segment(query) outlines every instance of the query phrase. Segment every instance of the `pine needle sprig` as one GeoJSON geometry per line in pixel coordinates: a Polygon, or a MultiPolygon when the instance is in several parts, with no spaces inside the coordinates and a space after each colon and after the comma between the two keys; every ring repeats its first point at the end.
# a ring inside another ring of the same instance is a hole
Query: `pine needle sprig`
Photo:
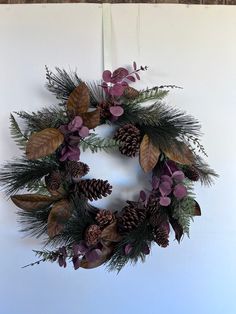
{"type": "Polygon", "coordinates": [[[51,251],[45,249],[45,250],[40,251],[38,250],[33,250],[34,254],[40,259],[36,261],[22,267],[23,268],[40,264],[42,262],[52,262],[52,263],[56,261],[60,255],[60,254],[59,250],[51,251]]]}
{"type": "Polygon", "coordinates": [[[82,82],[75,71],[70,73],[63,69],[61,69],[57,67],[56,68],[55,67],[56,73],[51,72],[46,65],[46,78],[47,80],[46,87],[49,91],[55,95],[56,95],[56,98],[64,101],[67,100],[71,92],[82,82]]]}
{"type": "Polygon", "coordinates": [[[85,139],[81,139],[80,146],[82,149],[84,151],[88,149],[90,149],[92,153],[95,153],[99,151],[103,151],[108,152],[111,150],[118,148],[120,145],[121,144],[117,141],[111,138],[101,138],[95,134],[91,134],[90,136],[85,139]]]}
{"type": "Polygon", "coordinates": [[[13,115],[14,114],[10,114],[10,132],[13,139],[16,143],[19,148],[23,150],[25,149],[26,144],[28,140],[28,138],[21,130],[18,123],[13,115]]]}
{"type": "Polygon", "coordinates": [[[154,87],[150,89],[146,89],[140,92],[138,97],[134,98],[136,99],[126,101],[126,104],[132,105],[133,104],[138,104],[152,100],[160,101],[162,100],[168,95],[169,91],[169,90],[160,89],[159,87],[154,87]]]}
{"type": "Polygon", "coordinates": [[[201,183],[207,186],[211,186],[214,182],[214,178],[215,180],[219,176],[201,157],[196,155],[195,158],[194,164],[193,165],[195,169],[196,169],[199,175],[201,183]]]}
{"type": "Polygon", "coordinates": [[[51,106],[49,107],[45,107],[40,110],[40,111],[29,113],[25,111],[15,112],[20,118],[24,120],[26,128],[26,129],[25,133],[30,135],[31,133],[40,131],[47,128],[57,128],[63,124],[69,123],[68,122],[68,118],[66,112],[62,107],[55,106],[51,106]]]}
{"type": "Polygon", "coordinates": [[[20,159],[16,159],[8,162],[3,165],[0,171],[0,185],[5,191],[7,195],[16,194],[20,189],[25,189],[28,191],[33,191],[38,190],[39,186],[41,186],[41,179],[46,175],[59,167],[56,162],[50,158],[45,158],[41,160],[37,160],[33,161],[23,158],[20,159]]]}

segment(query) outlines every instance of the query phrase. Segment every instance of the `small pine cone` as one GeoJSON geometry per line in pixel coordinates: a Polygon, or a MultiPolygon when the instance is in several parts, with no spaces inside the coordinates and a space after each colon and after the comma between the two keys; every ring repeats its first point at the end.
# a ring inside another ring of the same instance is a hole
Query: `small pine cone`
{"type": "Polygon", "coordinates": [[[113,211],[107,210],[100,210],[97,214],[95,219],[96,219],[97,222],[100,227],[100,228],[104,228],[109,225],[113,223],[115,220],[115,215],[111,212],[113,211]]]}
{"type": "Polygon", "coordinates": [[[185,166],[183,170],[184,173],[187,178],[192,181],[198,181],[199,179],[199,174],[197,170],[196,170],[194,166],[185,166]]]}
{"type": "Polygon", "coordinates": [[[60,186],[62,181],[62,177],[60,172],[58,171],[53,171],[53,172],[46,176],[45,179],[46,186],[48,190],[54,191],[58,190],[60,186]]]}
{"type": "Polygon", "coordinates": [[[82,180],[77,183],[77,185],[79,192],[83,194],[86,198],[90,200],[90,201],[100,199],[103,197],[105,197],[109,194],[111,194],[112,187],[108,182],[107,180],[95,179],[85,179],[87,180],[82,180]]]}
{"type": "Polygon", "coordinates": [[[141,140],[140,130],[138,128],[131,124],[127,124],[122,127],[118,129],[114,137],[114,139],[121,142],[121,146],[119,148],[120,152],[125,155],[129,157],[134,157],[137,153],[139,151],[141,140]]]}
{"type": "Polygon", "coordinates": [[[106,101],[102,102],[99,106],[100,110],[100,114],[101,118],[106,119],[110,118],[111,116],[110,110],[109,110],[112,105],[112,103],[108,101],[106,101]]]}
{"type": "Polygon", "coordinates": [[[138,203],[134,202],[126,202],[129,204],[123,208],[121,212],[121,216],[118,219],[118,230],[122,233],[129,232],[135,229],[143,222],[146,217],[146,211],[144,208],[140,208],[138,207],[138,203]]]}
{"type": "Polygon", "coordinates": [[[139,91],[131,87],[127,87],[124,92],[123,96],[128,99],[132,99],[130,100],[137,98],[139,95],[140,94],[139,91]]]}
{"type": "Polygon", "coordinates": [[[99,242],[100,238],[102,232],[99,226],[94,224],[92,225],[90,225],[85,232],[85,241],[88,246],[93,246],[97,244],[99,242]]]}
{"type": "Polygon", "coordinates": [[[86,164],[82,162],[72,161],[68,161],[66,167],[67,172],[73,177],[82,177],[86,175],[89,171],[89,166],[86,164]]]}
{"type": "Polygon", "coordinates": [[[165,227],[167,226],[162,225],[161,226],[154,228],[154,239],[156,243],[160,246],[164,248],[168,246],[169,244],[169,232],[168,228],[165,227]]]}

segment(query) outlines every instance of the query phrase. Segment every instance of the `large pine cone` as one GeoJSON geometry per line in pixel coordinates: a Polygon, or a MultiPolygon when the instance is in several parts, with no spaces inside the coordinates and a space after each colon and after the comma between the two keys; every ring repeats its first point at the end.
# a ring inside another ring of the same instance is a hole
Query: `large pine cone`
{"type": "Polygon", "coordinates": [[[102,229],[111,224],[115,221],[115,216],[113,212],[109,210],[101,210],[97,213],[96,218],[95,218],[98,224],[102,229]]]}
{"type": "Polygon", "coordinates": [[[62,177],[60,172],[58,171],[53,171],[53,172],[46,176],[45,179],[46,186],[48,190],[54,191],[58,190],[60,186],[62,181],[62,177]]]}
{"type": "Polygon", "coordinates": [[[127,124],[122,127],[118,129],[114,137],[114,139],[120,142],[121,142],[121,146],[119,148],[120,152],[125,155],[129,157],[134,157],[137,153],[139,151],[141,140],[140,130],[138,128],[131,124],[127,124]]]}
{"type": "Polygon", "coordinates": [[[103,197],[105,197],[112,192],[112,186],[108,183],[107,179],[106,181],[99,179],[85,179],[87,180],[82,180],[77,183],[78,191],[83,194],[86,198],[90,200],[90,201],[100,199],[103,197]]]}
{"type": "Polygon", "coordinates": [[[89,171],[89,166],[86,164],[82,162],[72,161],[68,161],[66,165],[66,169],[69,174],[73,177],[82,177],[86,175],[89,171]]]}
{"type": "Polygon", "coordinates": [[[183,169],[183,171],[185,175],[189,180],[194,181],[198,181],[200,177],[198,172],[195,168],[194,166],[185,166],[183,169]]]}
{"type": "Polygon", "coordinates": [[[85,241],[88,246],[93,246],[97,244],[99,242],[100,238],[102,232],[99,226],[94,224],[92,225],[90,225],[85,232],[85,241]]]}
{"type": "Polygon", "coordinates": [[[142,207],[142,208],[139,207],[139,203],[127,201],[128,205],[123,208],[121,212],[121,215],[122,216],[118,217],[118,229],[121,233],[123,232],[124,233],[129,232],[135,229],[143,222],[146,217],[146,209],[142,207]]]}
{"type": "Polygon", "coordinates": [[[161,226],[154,228],[154,229],[153,233],[155,242],[160,246],[164,248],[168,246],[169,244],[169,231],[170,231],[169,227],[169,223],[167,221],[165,224],[164,222],[161,226]]]}

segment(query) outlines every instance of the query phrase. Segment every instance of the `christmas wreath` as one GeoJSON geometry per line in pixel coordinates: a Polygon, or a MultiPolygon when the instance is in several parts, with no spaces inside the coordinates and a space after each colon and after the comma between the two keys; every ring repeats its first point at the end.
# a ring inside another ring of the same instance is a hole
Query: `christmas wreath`
{"type": "Polygon", "coordinates": [[[75,72],[70,73],[57,67],[54,74],[46,67],[47,90],[55,94],[60,103],[56,106],[46,107],[39,111],[30,113],[25,111],[16,112],[10,116],[11,135],[18,145],[24,152],[23,156],[5,163],[0,172],[0,184],[18,209],[19,220],[22,225],[22,230],[31,236],[38,238],[43,236],[45,245],[41,251],[35,251],[39,261],[25,266],[33,265],[42,261],[58,262],[61,267],[66,267],[68,261],[72,261],[74,268],[93,268],[106,263],[108,269],[120,271],[127,262],[143,261],[149,253],[152,245],[156,244],[163,248],[168,246],[170,229],[174,230],[175,238],[179,243],[184,234],[189,234],[190,221],[195,216],[201,215],[200,207],[194,197],[193,183],[199,181],[203,184],[210,185],[217,174],[210,168],[201,155],[207,155],[199,140],[200,135],[200,124],[192,117],[181,111],[164,104],[163,100],[171,88],[178,88],[173,85],[159,86],[138,91],[129,85],[140,79],[140,73],[148,67],[138,67],[134,61],[132,69],[120,67],[113,72],[107,70],[103,72],[102,79],[100,83],[84,83],[75,72]],[[139,156],[139,163],[144,172],[150,176],[150,185],[138,193],[137,200],[128,200],[123,209],[99,209],[89,202],[108,196],[112,191],[112,187],[107,180],[86,178],[90,168],[83,160],[83,151],[88,149],[95,153],[100,150],[117,150],[128,158],[139,156]],[[109,138],[102,138],[95,133],[96,127],[103,124],[115,127],[115,134],[109,138]],[[28,194],[15,194],[24,189],[28,194]],[[155,102],[150,105],[148,101],[155,102]]]}

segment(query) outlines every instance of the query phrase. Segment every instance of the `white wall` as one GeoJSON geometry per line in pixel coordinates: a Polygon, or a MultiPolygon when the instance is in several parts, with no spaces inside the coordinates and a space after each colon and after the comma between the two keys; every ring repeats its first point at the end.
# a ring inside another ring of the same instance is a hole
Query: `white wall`
{"type": "MultiPolygon", "coordinates": [[[[143,74],[140,86],[144,87],[169,83],[183,86],[185,90],[174,90],[168,99],[168,103],[186,110],[197,117],[203,123],[203,143],[209,154],[209,163],[219,172],[220,178],[211,190],[198,186],[196,190],[203,214],[201,218],[196,218],[191,231],[191,240],[185,238],[180,246],[173,241],[167,249],[155,248],[145,264],[139,264],[134,268],[128,267],[117,276],[106,272],[102,267],[91,271],[79,270],[75,272],[70,268],[63,270],[55,265],[46,264],[23,270],[19,267],[35,259],[30,248],[40,248],[39,243],[33,240],[21,239],[17,229],[15,207],[2,197],[0,217],[1,278],[0,283],[0,312],[4,314],[79,313],[127,313],[200,314],[235,314],[236,262],[235,212],[236,208],[234,198],[236,169],[235,165],[236,151],[235,136],[236,94],[236,8],[220,6],[151,5],[112,5],[112,44],[111,59],[114,67],[130,64],[133,60],[150,67],[148,72],[143,74]]],[[[35,110],[41,106],[56,103],[55,98],[44,89],[44,65],[77,69],[82,79],[99,79],[103,70],[102,39],[102,9],[100,5],[84,5],[48,5],[0,6],[0,143],[1,147],[0,162],[7,160],[18,153],[9,135],[8,118],[10,111],[26,109],[35,110]]],[[[110,158],[100,154],[104,166],[102,170],[97,165],[97,156],[85,156],[93,170],[93,176],[108,178],[116,189],[116,194],[100,204],[118,206],[117,198],[130,198],[145,182],[139,180],[141,173],[136,171],[138,160],[127,163],[128,171],[123,169],[123,160],[115,157],[110,158]]]]}

